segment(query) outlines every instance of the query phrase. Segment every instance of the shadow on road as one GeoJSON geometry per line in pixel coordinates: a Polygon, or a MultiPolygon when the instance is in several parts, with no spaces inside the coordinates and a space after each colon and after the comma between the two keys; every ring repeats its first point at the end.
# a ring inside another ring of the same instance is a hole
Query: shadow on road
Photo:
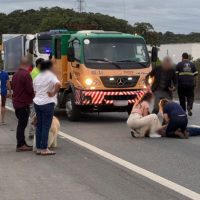
{"type": "MultiPolygon", "coordinates": [[[[126,122],[127,118],[128,118],[128,114],[126,113],[122,113],[118,112],[116,113],[82,113],[81,116],[79,123],[83,122],[83,123],[87,122],[94,123],[112,123],[126,122]]],[[[56,109],[55,114],[60,120],[67,120],[67,118],[66,114],[64,110],[57,110],[56,109]]]]}

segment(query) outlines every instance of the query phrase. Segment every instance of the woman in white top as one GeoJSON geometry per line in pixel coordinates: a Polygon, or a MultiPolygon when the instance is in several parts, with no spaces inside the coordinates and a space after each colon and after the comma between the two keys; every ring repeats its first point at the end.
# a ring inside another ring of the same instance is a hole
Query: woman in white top
{"type": "Polygon", "coordinates": [[[131,133],[133,137],[142,138],[146,136],[155,137],[162,137],[158,134],[156,134],[157,131],[161,129],[161,124],[156,114],[150,114],[150,104],[153,99],[153,94],[151,93],[146,93],[141,100],[134,105],[132,110],[131,114],[128,119],[127,124],[132,130],[131,133]]]}
{"type": "Polygon", "coordinates": [[[40,74],[34,79],[33,83],[35,94],[35,98],[33,99],[36,113],[37,120],[36,133],[36,142],[37,154],[46,155],[54,155],[55,153],[54,151],[50,151],[48,148],[48,137],[54,113],[54,108],[57,103],[57,94],[61,86],[59,81],[53,71],[53,65],[51,61],[43,61],[40,66],[40,74]]]}

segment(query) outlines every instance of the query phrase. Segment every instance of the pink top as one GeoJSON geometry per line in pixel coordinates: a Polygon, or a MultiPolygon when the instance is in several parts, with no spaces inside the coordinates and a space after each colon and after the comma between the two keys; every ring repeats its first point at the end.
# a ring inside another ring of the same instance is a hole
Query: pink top
{"type": "Polygon", "coordinates": [[[133,107],[132,112],[133,113],[137,113],[141,115],[143,115],[145,110],[148,110],[149,108],[150,107],[148,102],[147,101],[143,101],[143,102],[133,107]]]}

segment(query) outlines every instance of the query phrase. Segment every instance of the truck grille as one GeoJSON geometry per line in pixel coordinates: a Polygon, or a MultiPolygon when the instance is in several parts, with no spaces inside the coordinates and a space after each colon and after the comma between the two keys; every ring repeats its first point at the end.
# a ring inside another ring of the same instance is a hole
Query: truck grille
{"type": "Polygon", "coordinates": [[[110,88],[128,88],[135,87],[139,79],[139,76],[131,76],[133,77],[123,76],[107,77],[103,76],[105,77],[100,77],[102,82],[103,83],[105,87],[110,88]]]}

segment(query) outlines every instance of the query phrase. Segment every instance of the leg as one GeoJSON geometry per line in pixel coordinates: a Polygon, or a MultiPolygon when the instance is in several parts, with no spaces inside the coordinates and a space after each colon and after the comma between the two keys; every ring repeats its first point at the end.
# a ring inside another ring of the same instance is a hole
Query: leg
{"type": "Polygon", "coordinates": [[[54,104],[52,103],[50,104],[49,104],[42,106],[42,127],[41,144],[41,149],[45,149],[44,150],[48,148],[48,141],[49,133],[53,118],[54,108],[54,104]]]}
{"type": "Polygon", "coordinates": [[[158,118],[156,114],[150,114],[150,115],[143,117],[140,118],[134,115],[131,115],[128,120],[127,123],[130,128],[137,130],[137,133],[138,131],[140,137],[144,137],[147,131],[150,131],[150,133],[155,133],[161,126],[158,118]]]}
{"type": "Polygon", "coordinates": [[[25,108],[16,109],[15,112],[18,119],[18,123],[16,136],[17,140],[17,147],[22,147],[20,146],[26,145],[25,136],[25,130],[27,126],[29,117],[29,113],[30,113],[29,107],[23,107],[25,108]]]}
{"type": "Polygon", "coordinates": [[[5,109],[6,102],[6,96],[1,95],[1,119],[0,123],[3,123],[4,125],[5,122],[6,107],[5,109]]]}
{"type": "Polygon", "coordinates": [[[187,107],[188,111],[191,111],[193,109],[194,97],[194,87],[189,87],[187,91],[188,91],[187,94],[187,107]]]}
{"type": "Polygon", "coordinates": [[[35,133],[35,129],[33,127],[31,123],[34,116],[35,116],[35,111],[33,103],[30,107],[30,112],[31,110],[30,114],[29,123],[29,138],[32,139],[33,139],[35,133]]]}
{"type": "Polygon", "coordinates": [[[154,107],[152,113],[157,114],[159,113],[159,106],[160,98],[159,91],[156,91],[154,94],[154,107]]]}
{"type": "Polygon", "coordinates": [[[189,136],[200,136],[200,126],[189,126],[189,128],[188,126],[189,136]]]}
{"type": "Polygon", "coordinates": [[[58,147],[57,146],[57,136],[58,135],[54,136],[54,140],[52,146],[54,148],[58,147]]]}
{"type": "Polygon", "coordinates": [[[185,89],[181,87],[178,88],[178,92],[179,100],[180,104],[184,111],[186,111],[186,102],[185,89]]]}
{"type": "Polygon", "coordinates": [[[35,108],[37,121],[36,128],[36,135],[35,133],[36,141],[36,148],[39,149],[40,149],[41,142],[42,126],[42,122],[43,124],[42,119],[42,115],[41,106],[39,106],[35,104],[34,106],[35,108]]]}

